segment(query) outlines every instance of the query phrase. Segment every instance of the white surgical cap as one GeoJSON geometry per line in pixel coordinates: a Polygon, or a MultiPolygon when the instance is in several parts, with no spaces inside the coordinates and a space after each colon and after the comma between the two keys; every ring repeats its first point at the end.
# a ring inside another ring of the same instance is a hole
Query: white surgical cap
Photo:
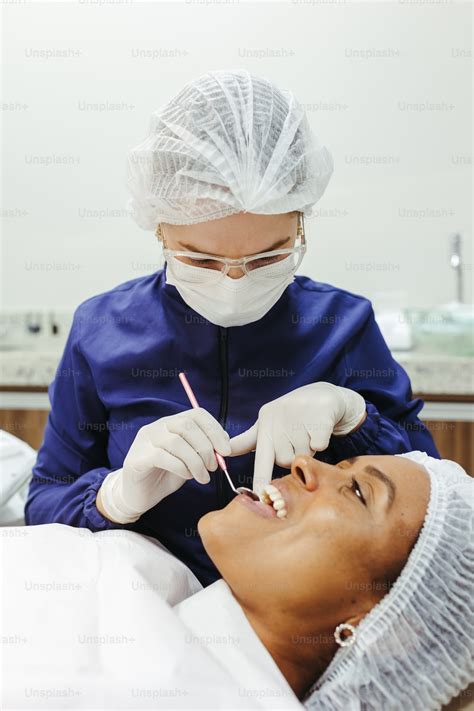
{"type": "Polygon", "coordinates": [[[194,224],[245,211],[260,214],[274,214],[300,211],[309,217],[312,213],[311,208],[323,194],[333,170],[332,157],[326,148],[321,146],[311,130],[304,110],[290,91],[280,89],[268,79],[253,75],[244,69],[233,71],[222,70],[209,72],[190,82],[171,100],[152,114],[148,134],[144,141],[129,151],[127,159],[127,186],[132,196],[127,205],[132,217],[142,229],[155,230],[159,222],[174,224],[194,224]]]}
{"type": "Polygon", "coordinates": [[[448,460],[438,460],[418,451],[402,455],[424,466],[429,475],[431,487],[430,499],[422,530],[401,573],[390,590],[357,627],[356,639],[352,646],[340,648],[326,670],[306,696],[304,703],[307,708],[322,711],[428,711],[440,708],[474,680],[474,620],[473,603],[474,581],[474,480],[457,464],[448,460]]]}

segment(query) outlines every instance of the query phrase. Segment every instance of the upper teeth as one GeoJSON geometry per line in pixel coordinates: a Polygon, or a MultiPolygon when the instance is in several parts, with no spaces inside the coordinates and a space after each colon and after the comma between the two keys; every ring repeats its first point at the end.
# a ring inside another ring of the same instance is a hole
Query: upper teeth
{"type": "Polygon", "coordinates": [[[267,484],[263,490],[261,497],[261,499],[263,502],[273,506],[277,513],[277,518],[283,518],[287,516],[286,504],[280,491],[272,484],[267,484]]]}

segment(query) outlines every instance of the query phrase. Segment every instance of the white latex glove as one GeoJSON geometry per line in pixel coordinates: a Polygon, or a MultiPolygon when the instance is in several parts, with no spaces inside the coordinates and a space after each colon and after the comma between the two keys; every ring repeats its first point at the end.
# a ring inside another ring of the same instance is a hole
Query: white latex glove
{"type": "Polygon", "coordinates": [[[104,480],[100,489],[100,499],[103,511],[108,518],[119,523],[130,523],[136,521],[145,512],[153,507],[163,499],[180,488],[186,481],[193,478],[203,485],[210,481],[209,471],[215,471],[218,465],[214,450],[226,457],[231,452],[229,435],[209,412],[202,408],[196,408],[162,418],[140,428],[124,461],[123,468],[110,473],[104,480]]]}
{"type": "Polygon", "coordinates": [[[325,382],[318,382],[298,388],[264,405],[259,410],[258,419],[252,427],[231,439],[230,444],[232,448],[231,456],[235,456],[256,450],[253,483],[253,490],[260,494],[264,486],[270,482],[274,464],[290,468],[295,455],[301,454],[313,456],[315,452],[326,450],[331,435],[345,435],[359,427],[365,419],[366,405],[364,398],[354,391],[325,382]]]}

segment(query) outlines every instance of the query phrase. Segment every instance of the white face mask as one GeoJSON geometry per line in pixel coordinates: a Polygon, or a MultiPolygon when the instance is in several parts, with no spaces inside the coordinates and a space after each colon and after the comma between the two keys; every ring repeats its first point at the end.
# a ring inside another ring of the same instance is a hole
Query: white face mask
{"type": "Polygon", "coordinates": [[[278,262],[259,268],[259,274],[266,275],[257,280],[245,274],[241,278],[234,279],[226,275],[216,282],[216,276],[213,270],[189,265],[177,260],[173,262],[174,275],[170,273],[169,263],[166,270],[166,283],[174,285],[187,305],[212,323],[224,327],[239,326],[251,323],[263,317],[279,299],[288,285],[294,281],[294,273],[291,259],[283,259],[278,262]]]}

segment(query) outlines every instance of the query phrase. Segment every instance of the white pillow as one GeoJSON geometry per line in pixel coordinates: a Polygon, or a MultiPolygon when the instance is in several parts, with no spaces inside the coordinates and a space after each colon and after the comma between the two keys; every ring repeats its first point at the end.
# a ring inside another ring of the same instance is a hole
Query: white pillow
{"type": "Polygon", "coordinates": [[[37,451],[25,442],[17,437],[3,430],[0,430],[0,523],[1,521],[1,511],[25,485],[31,477],[32,473],[32,469],[37,457],[37,451]]]}

